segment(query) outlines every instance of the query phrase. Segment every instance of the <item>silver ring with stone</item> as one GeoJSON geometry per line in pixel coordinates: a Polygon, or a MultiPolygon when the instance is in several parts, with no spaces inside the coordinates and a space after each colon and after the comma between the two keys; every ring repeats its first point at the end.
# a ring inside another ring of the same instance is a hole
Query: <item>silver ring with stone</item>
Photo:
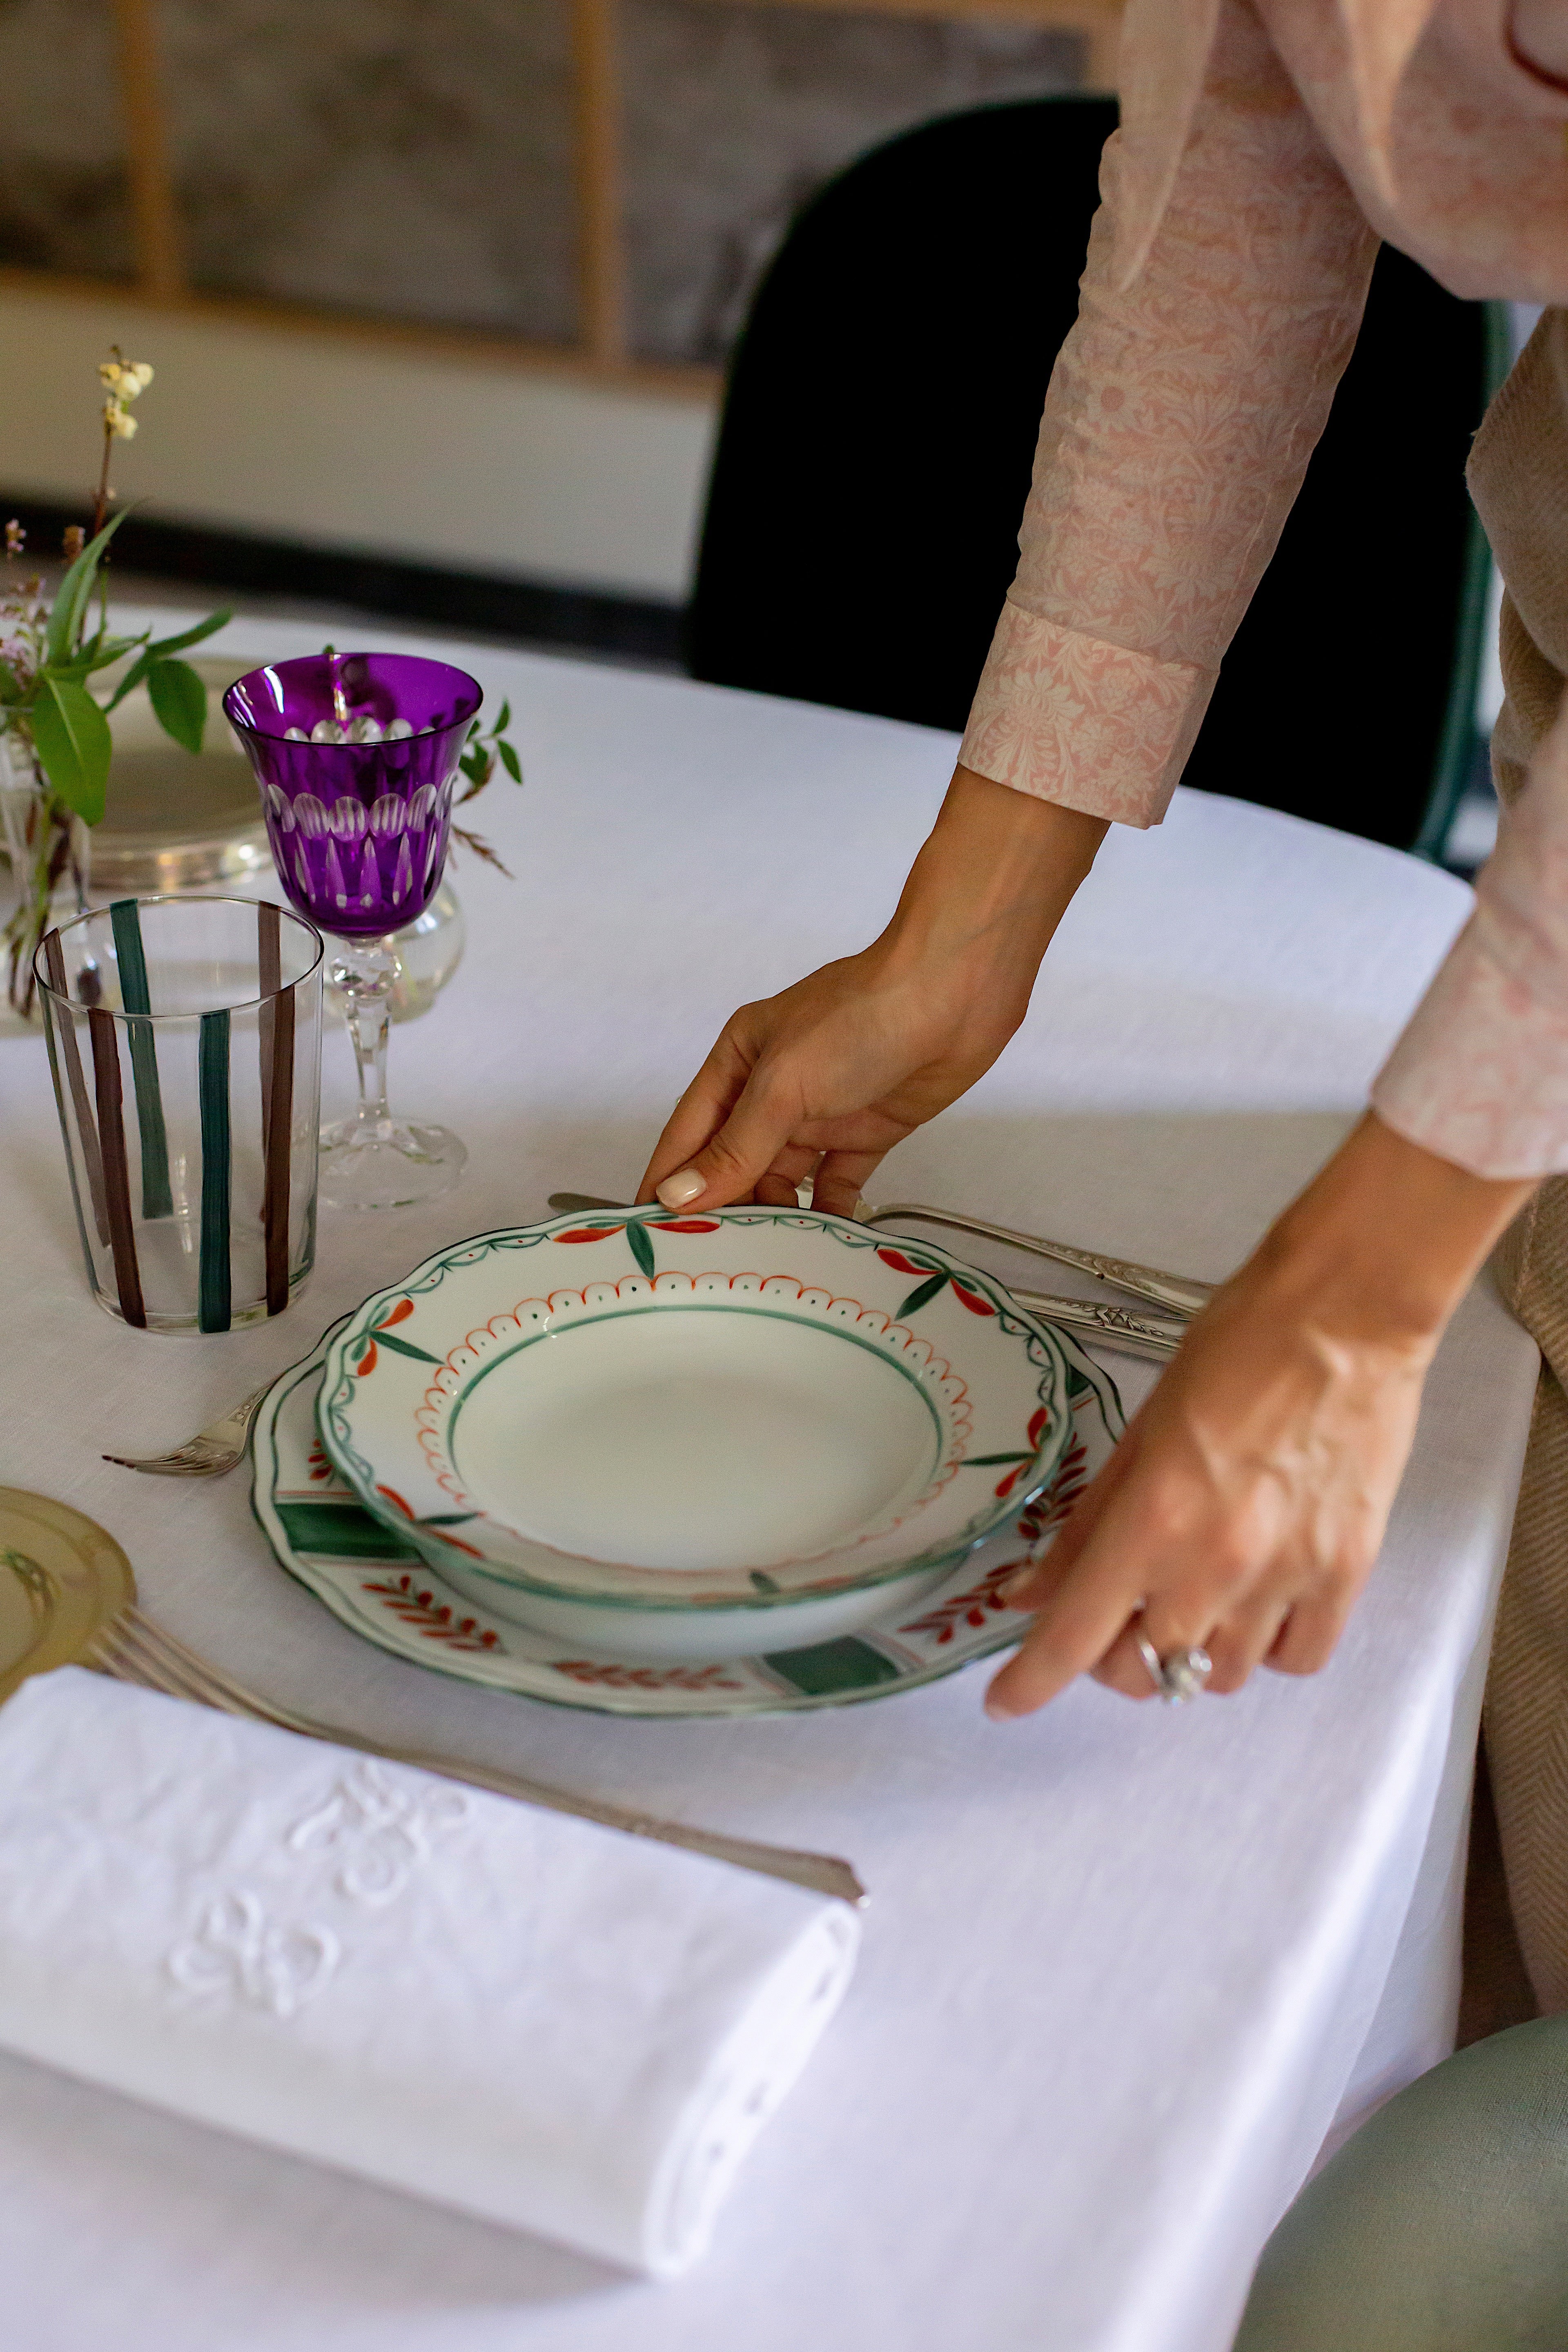
{"type": "Polygon", "coordinates": [[[1137,1646],[1158,1695],[1170,1705],[1184,1704],[1198,1696],[1214,1670],[1209,1654],[1198,1645],[1173,1651],[1163,1658],[1144,1634],[1135,1633],[1137,1646]]]}

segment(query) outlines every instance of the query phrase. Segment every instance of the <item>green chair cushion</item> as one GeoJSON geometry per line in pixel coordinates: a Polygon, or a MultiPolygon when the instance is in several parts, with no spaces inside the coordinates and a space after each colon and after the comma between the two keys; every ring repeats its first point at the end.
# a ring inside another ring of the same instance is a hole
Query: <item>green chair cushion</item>
{"type": "Polygon", "coordinates": [[[1568,2015],[1534,2021],[1475,2044],[1427,2073],[1385,2105],[1337,2152],[1287,2213],[1265,2249],[1236,2344],[1236,2352],[1568,2352],[1568,2015]]]}

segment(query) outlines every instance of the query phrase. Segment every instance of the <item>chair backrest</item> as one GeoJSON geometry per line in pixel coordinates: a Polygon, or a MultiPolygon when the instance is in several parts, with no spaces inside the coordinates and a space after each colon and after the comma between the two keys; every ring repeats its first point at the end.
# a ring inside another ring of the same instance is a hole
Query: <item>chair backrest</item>
{"type": "MultiPolygon", "coordinates": [[[[689,667],[700,678],[960,730],[1016,561],[1016,539],[1048,373],[1075,314],[1102,147],[1117,119],[1112,100],[1057,98],[984,107],[935,121],[872,151],[805,207],[759,289],[730,373],[688,626],[689,667]]],[[[1462,479],[1465,456],[1497,373],[1500,312],[1451,297],[1405,257],[1385,249],[1378,263],[1361,340],[1276,557],[1229,655],[1184,781],[1435,855],[1469,766],[1486,560],[1462,479]]]]}

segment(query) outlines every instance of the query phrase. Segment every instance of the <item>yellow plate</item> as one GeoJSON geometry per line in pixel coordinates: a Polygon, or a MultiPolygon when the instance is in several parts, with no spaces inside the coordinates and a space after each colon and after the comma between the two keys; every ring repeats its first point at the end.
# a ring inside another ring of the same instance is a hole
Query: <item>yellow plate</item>
{"type": "Polygon", "coordinates": [[[121,1547],[97,1524],[67,1505],[22,1489],[0,1486],[0,1702],[28,1676],[71,1662],[80,1656],[98,1632],[136,1599],[136,1589],[131,1565],[121,1547]]]}

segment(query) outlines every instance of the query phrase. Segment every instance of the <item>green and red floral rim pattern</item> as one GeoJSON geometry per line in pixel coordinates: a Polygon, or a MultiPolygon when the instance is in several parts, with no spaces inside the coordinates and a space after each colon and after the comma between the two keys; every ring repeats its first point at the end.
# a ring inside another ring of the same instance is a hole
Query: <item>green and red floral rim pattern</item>
{"type": "Polygon", "coordinates": [[[1006,1608],[1003,1591],[1021,1566],[1038,1555],[1121,1433],[1124,1419],[1114,1383],[1068,1333],[1057,1333],[1066,1362],[1072,1433],[1047,1491],[1014,1515],[904,1618],[894,1602],[885,1619],[837,1642],[702,1665],[655,1665],[584,1654],[475,1610],[386,1525],[367,1514],[319,1442],[314,1402],[331,1331],[307,1359],[279,1377],[257,1416],[253,1435],[253,1512],[281,1566],[353,1631],[401,1659],[479,1686],[580,1710],[675,1718],[808,1712],[877,1700],[924,1686],[1016,1643],[1026,1622],[1006,1608]]]}
{"type": "MultiPolygon", "coordinates": [[[[839,1567],[806,1579],[806,1562],[772,1563],[796,1575],[781,1588],[738,1569],[735,1590],[704,1594],[656,1590],[651,1577],[626,1592],[596,1591],[590,1597],[607,1608],[781,1607],[847,1586],[887,1581],[960,1559],[1048,1481],[1066,1433],[1061,1335],[1020,1310],[999,1284],[954,1260],[938,1245],[890,1241],[872,1229],[816,1212],[754,1208],[689,1218],[651,1208],[583,1221],[568,1219],[478,1236],[428,1260],[403,1283],[376,1294],[350,1317],[328,1346],[318,1414],[327,1452],[365,1508],[390,1527],[407,1529],[422,1557],[433,1562],[448,1549],[505,1582],[554,1598],[585,1598],[582,1585],[489,1560],[479,1541],[485,1517],[465,1490],[434,1426],[441,1375],[452,1376],[454,1357],[529,1309],[585,1297],[585,1292],[554,1288],[489,1320],[444,1357],[416,1343],[405,1328],[422,1298],[437,1290],[449,1276],[498,1255],[625,1239],[638,1273],[598,1288],[656,1297],[662,1284],[716,1280],[780,1282],[805,1292],[795,1276],[689,1275],[683,1269],[658,1270],[654,1235],[710,1235],[726,1226],[826,1234],[850,1252],[866,1252],[912,1283],[886,1322],[930,1358],[935,1351],[907,1322],[946,1292],[972,1317],[1020,1341],[1037,1378],[1037,1402],[1012,1447],[973,1455],[946,1431],[936,1474],[906,1517],[930,1502],[959,1470],[1000,1471],[981,1507],[928,1549],[867,1568],[838,1553],[839,1567]],[[428,1366],[436,1376],[419,1402],[420,1447],[449,1508],[418,1510],[377,1472],[354,1444],[350,1412],[359,1383],[376,1370],[385,1353],[428,1366]]],[[[903,1522],[899,1517],[877,1526],[866,1539],[879,1541],[903,1522]]],[[[940,1357],[949,1386],[963,1382],[940,1357]]],[[[573,1556],[557,1554],[564,1571],[573,1556]]]]}

